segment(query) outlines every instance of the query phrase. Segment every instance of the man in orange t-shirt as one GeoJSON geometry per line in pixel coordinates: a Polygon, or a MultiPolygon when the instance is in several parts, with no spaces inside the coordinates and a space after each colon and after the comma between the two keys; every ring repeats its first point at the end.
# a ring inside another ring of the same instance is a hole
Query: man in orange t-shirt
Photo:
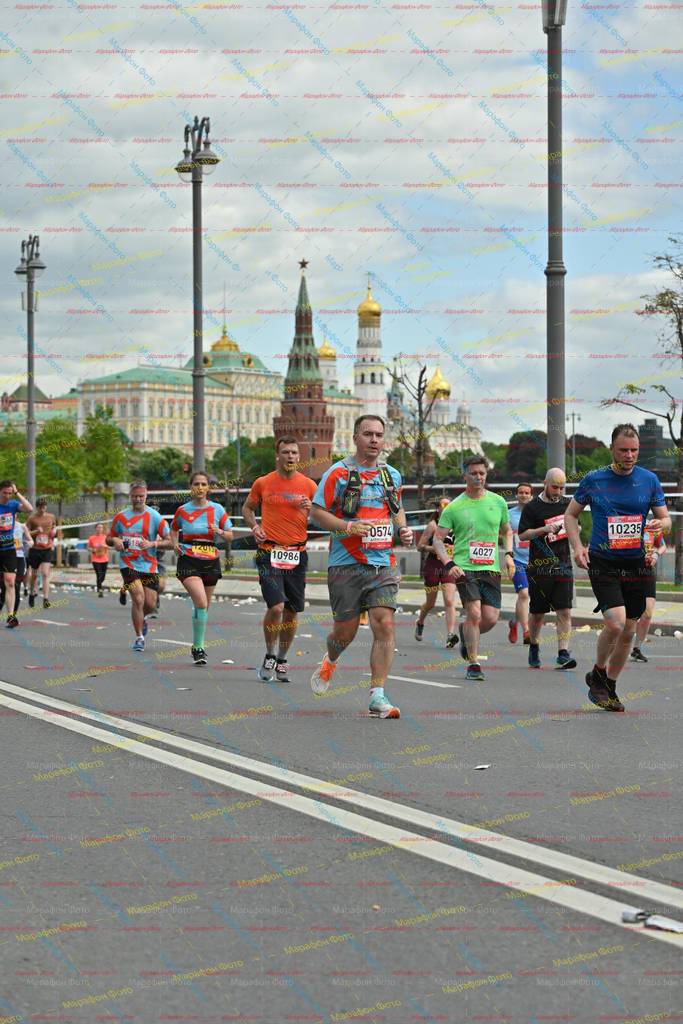
{"type": "Polygon", "coordinates": [[[296,631],[298,614],[305,608],[305,584],[307,561],[306,545],[308,517],[316,485],[311,479],[298,471],[299,447],[293,437],[281,437],[276,444],[276,471],[256,479],[243,506],[243,516],[257,543],[256,566],[258,570],[262,594],[267,606],[263,622],[266,654],[257,675],[263,681],[289,682],[286,655],[296,631]],[[256,523],[255,511],[261,506],[261,524],[256,523]]]}

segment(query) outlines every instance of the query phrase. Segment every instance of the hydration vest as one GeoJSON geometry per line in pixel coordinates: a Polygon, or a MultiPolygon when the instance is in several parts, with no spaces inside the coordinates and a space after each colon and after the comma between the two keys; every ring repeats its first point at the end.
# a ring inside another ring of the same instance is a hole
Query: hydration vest
{"type": "MultiPolygon", "coordinates": [[[[355,467],[351,467],[344,463],[348,471],[347,483],[341,498],[341,510],[343,516],[351,518],[355,517],[359,508],[362,490],[362,481],[359,470],[355,467]]],[[[377,467],[382,486],[383,494],[392,515],[396,515],[400,509],[400,502],[395,484],[386,464],[382,464],[377,467]]]]}

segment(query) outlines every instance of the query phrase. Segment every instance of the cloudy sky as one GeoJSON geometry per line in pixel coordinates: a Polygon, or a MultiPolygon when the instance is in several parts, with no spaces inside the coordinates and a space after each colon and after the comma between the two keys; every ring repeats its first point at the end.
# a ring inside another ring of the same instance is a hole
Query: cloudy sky
{"type": "MultiPolygon", "coordinates": [[[[504,441],[520,424],[545,429],[546,97],[540,8],[530,2],[492,8],[483,3],[266,3],[66,3],[17,3],[4,8],[0,45],[3,157],[0,229],[3,374],[0,390],[12,390],[25,379],[25,321],[14,271],[24,236],[39,232],[45,263],[37,325],[37,382],[46,393],[59,396],[83,379],[137,364],[176,366],[192,354],[191,187],[181,184],[173,168],[181,154],[184,124],[196,114],[211,116],[213,141],[222,161],[203,185],[206,348],[219,334],[225,284],[228,330],[244,350],[258,353],[272,369],[284,371],[292,334],[299,259],[306,257],[317,344],[326,336],[338,348],[341,383],[349,383],[357,333],[356,309],[369,270],[381,305],[384,356],[409,352],[442,369],[457,398],[466,393],[486,440],[504,441]]],[[[580,430],[603,437],[622,414],[601,411],[599,403],[627,381],[680,383],[680,376],[654,359],[658,325],[634,312],[663,279],[651,264],[681,222],[683,123],[681,53],[680,8],[676,3],[582,5],[570,0],[564,42],[565,234],[568,408],[581,414],[580,430]]]]}

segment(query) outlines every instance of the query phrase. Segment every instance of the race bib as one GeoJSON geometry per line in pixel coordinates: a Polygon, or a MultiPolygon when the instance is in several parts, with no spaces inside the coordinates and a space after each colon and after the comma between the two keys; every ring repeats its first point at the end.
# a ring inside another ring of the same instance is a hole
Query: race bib
{"type": "Polygon", "coordinates": [[[35,540],[35,544],[38,546],[47,546],[49,543],[49,536],[44,533],[37,533],[35,540]]]}
{"type": "Polygon", "coordinates": [[[270,552],[270,562],[272,567],[284,570],[289,570],[294,568],[300,564],[300,556],[301,552],[299,550],[278,548],[273,548],[270,552]]]}
{"type": "Polygon", "coordinates": [[[564,527],[564,515],[558,515],[560,516],[555,516],[545,519],[545,525],[559,523],[560,525],[560,530],[554,534],[548,534],[545,538],[548,542],[553,543],[568,536],[564,527]]]}
{"type": "Polygon", "coordinates": [[[217,550],[215,546],[210,544],[193,544],[189,553],[194,557],[212,559],[217,557],[217,550]]]}
{"type": "Polygon", "coordinates": [[[393,528],[391,523],[374,524],[370,530],[362,539],[362,547],[370,549],[387,549],[392,547],[393,539],[393,528]]]}
{"type": "Polygon", "coordinates": [[[519,549],[524,549],[529,548],[530,543],[528,540],[524,541],[521,541],[518,534],[514,532],[513,539],[513,546],[519,549]]]}
{"type": "Polygon", "coordinates": [[[132,534],[124,535],[124,539],[128,541],[128,546],[127,550],[132,551],[137,551],[142,550],[142,536],[138,534],[130,535],[132,534]]]}
{"type": "Polygon", "coordinates": [[[496,546],[495,542],[469,541],[469,559],[471,564],[484,565],[493,565],[495,562],[495,556],[496,546]]]}
{"type": "Polygon", "coordinates": [[[609,516],[607,520],[607,532],[609,549],[629,549],[640,548],[642,531],[642,517],[638,515],[627,515],[625,516],[609,516]]]}
{"type": "Polygon", "coordinates": [[[11,513],[0,514],[0,530],[8,530],[13,529],[14,521],[14,515],[11,513]]]}

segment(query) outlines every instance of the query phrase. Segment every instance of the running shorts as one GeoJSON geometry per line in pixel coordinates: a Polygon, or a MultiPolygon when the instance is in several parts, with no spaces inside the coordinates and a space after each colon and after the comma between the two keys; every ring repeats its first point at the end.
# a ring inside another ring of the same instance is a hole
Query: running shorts
{"type": "Polygon", "coordinates": [[[338,566],[328,568],[328,584],[331,607],[334,621],[346,621],[360,617],[361,611],[375,607],[386,607],[396,611],[400,574],[396,567],[382,566],[375,567],[359,563],[354,566],[338,566]]]}
{"type": "Polygon", "coordinates": [[[28,552],[28,567],[32,569],[37,569],[44,563],[51,563],[52,559],[52,548],[47,548],[49,549],[32,547],[28,552]]]}
{"type": "Polygon", "coordinates": [[[287,610],[298,613],[303,611],[305,606],[305,592],[307,561],[307,555],[306,551],[301,551],[299,564],[291,569],[280,569],[272,566],[270,560],[270,551],[259,551],[253,560],[258,572],[262,595],[268,608],[283,603],[287,610]]]}
{"type": "Polygon", "coordinates": [[[137,580],[141,581],[144,587],[151,590],[158,591],[158,574],[134,570],[124,566],[121,566],[120,570],[126,590],[130,588],[131,584],[137,580]]]}
{"type": "Polygon", "coordinates": [[[637,559],[607,559],[590,551],[588,573],[592,588],[597,601],[596,611],[604,612],[611,608],[623,606],[626,612],[626,618],[637,620],[645,609],[645,602],[649,571],[644,562],[644,556],[637,559]]]}
{"type": "Polygon", "coordinates": [[[456,580],[456,584],[460,598],[464,607],[468,602],[479,601],[484,605],[488,605],[497,609],[501,609],[501,578],[500,573],[480,570],[465,570],[465,576],[456,580]]]}
{"type": "Polygon", "coordinates": [[[529,611],[533,614],[544,614],[550,611],[570,609],[573,603],[573,574],[564,572],[553,574],[537,574],[529,573],[529,611]]]}
{"type": "Polygon", "coordinates": [[[206,559],[182,554],[178,559],[176,570],[176,578],[181,580],[193,577],[200,577],[206,586],[215,586],[222,577],[220,558],[206,559]]]}

